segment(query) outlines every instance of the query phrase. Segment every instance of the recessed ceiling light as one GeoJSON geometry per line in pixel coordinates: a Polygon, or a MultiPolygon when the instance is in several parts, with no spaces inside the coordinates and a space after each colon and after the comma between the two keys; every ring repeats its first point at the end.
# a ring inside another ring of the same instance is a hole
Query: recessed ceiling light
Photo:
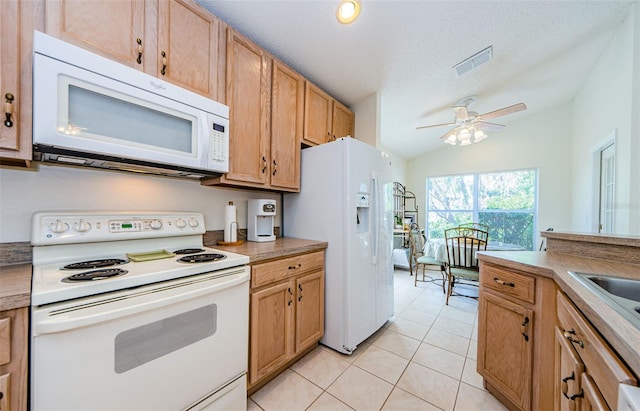
{"type": "Polygon", "coordinates": [[[343,24],[349,24],[356,20],[360,12],[360,0],[342,0],[338,6],[336,13],[336,17],[339,22],[343,24]]]}

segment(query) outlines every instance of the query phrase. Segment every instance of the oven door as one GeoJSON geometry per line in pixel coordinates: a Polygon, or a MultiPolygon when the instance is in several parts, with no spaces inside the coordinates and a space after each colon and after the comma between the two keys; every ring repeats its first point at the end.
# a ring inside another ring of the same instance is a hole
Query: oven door
{"type": "Polygon", "coordinates": [[[225,392],[230,385],[242,390],[242,396],[232,396],[242,402],[231,408],[246,409],[245,385],[236,381],[244,381],[247,365],[248,339],[248,267],[242,267],[209,273],[67,302],[32,308],[31,406],[33,410],[161,410],[181,410],[225,392]]]}

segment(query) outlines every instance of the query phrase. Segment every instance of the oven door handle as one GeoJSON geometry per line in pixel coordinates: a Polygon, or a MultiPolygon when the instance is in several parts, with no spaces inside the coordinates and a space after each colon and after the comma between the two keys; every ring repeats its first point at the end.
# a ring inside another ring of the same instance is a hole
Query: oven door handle
{"type": "Polygon", "coordinates": [[[249,276],[247,270],[235,274],[223,277],[200,278],[190,281],[186,279],[181,283],[148,288],[132,294],[110,295],[102,301],[72,305],[63,308],[55,307],[34,314],[33,323],[33,336],[44,334],[56,333],[89,326],[119,318],[133,315],[193,299],[204,295],[211,294],[248,282],[249,276]],[[207,285],[206,281],[214,281],[207,285]]]}

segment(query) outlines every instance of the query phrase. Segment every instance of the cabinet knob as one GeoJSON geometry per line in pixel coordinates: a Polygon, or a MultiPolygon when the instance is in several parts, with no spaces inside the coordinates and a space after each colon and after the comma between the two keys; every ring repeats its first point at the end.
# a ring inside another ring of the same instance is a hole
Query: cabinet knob
{"type": "Polygon", "coordinates": [[[142,44],[142,40],[139,38],[138,37],[136,41],[138,45],[138,56],[136,60],[138,64],[141,64],[142,62],[143,48],[142,44]]]}
{"type": "Polygon", "coordinates": [[[13,113],[13,102],[15,98],[13,94],[11,93],[6,93],[5,96],[5,116],[4,125],[7,127],[12,127],[13,125],[12,117],[13,113]]]}

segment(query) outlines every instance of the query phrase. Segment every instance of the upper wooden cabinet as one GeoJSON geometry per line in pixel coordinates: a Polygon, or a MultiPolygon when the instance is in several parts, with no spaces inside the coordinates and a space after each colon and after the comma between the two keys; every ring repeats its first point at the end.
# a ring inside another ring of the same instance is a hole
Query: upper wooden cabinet
{"type": "Polygon", "coordinates": [[[262,49],[229,27],[227,37],[227,103],[230,108],[230,159],[229,172],[220,177],[202,180],[204,185],[216,184],[243,187],[251,187],[284,191],[299,191],[300,183],[300,141],[302,133],[304,94],[302,76],[271,57],[262,49]]]}
{"type": "Polygon", "coordinates": [[[325,143],[330,141],[332,131],[331,127],[332,121],[332,103],[333,99],[326,93],[308,81],[307,80],[305,90],[304,130],[303,142],[310,145],[316,145],[325,143]]]}
{"type": "Polygon", "coordinates": [[[262,187],[268,187],[270,168],[270,138],[269,134],[270,70],[269,58],[263,50],[242,36],[230,27],[227,34],[226,60],[227,66],[227,104],[230,108],[229,172],[219,179],[208,179],[203,183],[239,185],[262,187]]]}
{"type": "Polygon", "coordinates": [[[304,82],[302,77],[297,73],[274,59],[273,64],[271,103],[271,186],[276,188],[298,190],[300,186],[300,142],[303,130],[304,82]]]}
{"type": "Polygon", "coordinates": [[[159,4],[158,23],[158,45],[159,55],[157,61],[158,78],[165,76],[168,80],[183,87],[204,95],[213,96],[218,100],[217,92],[218,80],[218,31],[219,20],[207,11],[187,0],[160,0],[159,4]]]}
{"type": "Polygon", "coordinates": [[[354,137],[355,114],[348,109],[348,108],[337,101],[333,100],[332,127],[332,139],[348,136],[354,137]]]}
{"type": "Polygon", "coordinates": [[[148,54],[157,42],[153,33],[148,38],[144,36],[156,31],[156,27],[149,9],[154,6],[150,1],[131,0],[119,1],[115,7],[113,1],[103,0],[94,1],[72,0],[51,0],[46,2],[46,33],[99,54],[129,66],[141,69],[145,66],[154,66],[153,61],[148,54]]]}
{"type": "Polygon", "coordinates": [[[220,20],[190,0],[121,0],[114,6],[114,1],[106,0],[85,1],[81,0],[52,0],[46,2],[46,33],[152,75],[159,77],[185,88],[219,101],[223,99],[219,94],[220,71],[218,67],[220,20]]]}
{"type": "Polygon", "coordinates": [[[5,164],[17,166],[29,166],[32,158],[31,116],[32,108],[32,67],[31,63],[33,30],[38,27],[37,17],[41,8],[41,3],[36,1],[3,0],[1,4],[2,10],[0,14],[0,107],[2,107],[2,123],[0,127],[0,164],[5,164]]]}
{"type": "Polygon", "coordinates": [[[354,137],[354,130],[355,116],[350,110],[318,87],[307,81],[305,88],[304,134],[302,142],[308,145],[316,145],[335,140],[337,138],[348,136],[354,137]]]}

